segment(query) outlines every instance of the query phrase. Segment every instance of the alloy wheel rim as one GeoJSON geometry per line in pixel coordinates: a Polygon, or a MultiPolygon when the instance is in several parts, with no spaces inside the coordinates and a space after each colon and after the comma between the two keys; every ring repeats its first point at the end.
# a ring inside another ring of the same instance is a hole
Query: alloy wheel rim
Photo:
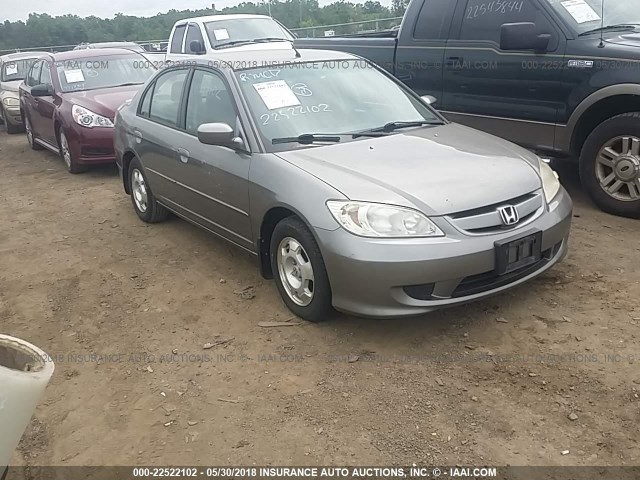
{"type": "Polygon", "coordinates": [[[68,168],[72,167],[71,166],[71,157],[67,140],[65,134],[61,132],[60,135],[61,149],[63,158],[68,168]]]}
{"type": "Polygon", "coordinates": [[[312,301],[314,297],[314,289],[315,285],[313,268],[310,259],[302,245],[295,239],[290,237],[286,237],[279,243],[277,254],[277,263],[280,280],[289,298],[297,305],[304,307],[309,305],[312,301]]]}
{"type": "Polygon", "coordinates": [[[148,207],[148,196],[147,192],[146,183],[142,174],[138,169],[134,169],[132,173],[132,187],[133,195],[136,206],[140,212],[145,213],[148,207]]]}
{"type": "Polygon", "coordinates": [[[633,136],[621,136],[612,139],[604,145],[598,154],[596,164],[596,176],[603,191],[616,200],[628,202],[640,200],[640,138],[633,136]]]}

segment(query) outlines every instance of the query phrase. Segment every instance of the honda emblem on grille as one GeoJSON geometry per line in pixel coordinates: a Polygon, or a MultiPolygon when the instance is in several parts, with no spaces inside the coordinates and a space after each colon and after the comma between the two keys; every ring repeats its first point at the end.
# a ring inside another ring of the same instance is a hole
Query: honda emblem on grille
{"type": "Polygon", "coordinates": [[[498,212],[500,216],[503,223],[508,226],[517,224],[520,220],[518,211],[515,206],[511,205],[507,205],[498,208],[498,212]]]}

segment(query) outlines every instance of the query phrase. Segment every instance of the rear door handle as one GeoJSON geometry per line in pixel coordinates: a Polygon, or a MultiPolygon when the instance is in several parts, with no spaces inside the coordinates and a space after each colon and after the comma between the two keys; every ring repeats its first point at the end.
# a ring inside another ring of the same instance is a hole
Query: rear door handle
{"type": "Polygon", "coordinates": [[[189,159],[190,155],[188,151],[186,149],[182,148],[177,148],[173,150],[178,154],[178,155],[182,163],[187,163],[189,159]]]}

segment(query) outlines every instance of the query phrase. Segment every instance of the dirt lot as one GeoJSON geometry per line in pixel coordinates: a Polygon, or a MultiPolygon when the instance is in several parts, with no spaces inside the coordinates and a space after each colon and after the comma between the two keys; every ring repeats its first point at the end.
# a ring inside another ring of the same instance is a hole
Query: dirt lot
{"type": "Polygon", "coordinates": [[[113,168],[101,168],[79,176],[67,175],[61,160],[49,152],[31,152],[23,135],[9,136],[0,130],[0,331],[34,342],[56,359],[56,373],[14,459],[15,465],[250,464],[310,465],[425,464],[602,465],[640,464],[640,257],[640,222],[613,217],[597,211],[579,190],[573,168],[561,173],[576,205],[570,253],[565,262],[532,283],[490,300],[409,320],[375,321],[338,315],[325,323],[264,328],[258,322],[291,319],[272,282],[262,280],[250,256],[177,219],[149,227],[138,220],[113,168]],[[237,292],[254,286],[255,298],[245,298],[237,292]]]}

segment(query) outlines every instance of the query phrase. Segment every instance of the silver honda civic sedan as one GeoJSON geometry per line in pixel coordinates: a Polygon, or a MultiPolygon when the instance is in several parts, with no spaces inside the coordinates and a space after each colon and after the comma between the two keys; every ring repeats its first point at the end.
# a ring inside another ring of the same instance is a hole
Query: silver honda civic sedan
{"type": "Polygon", "coordinates": [[[171,212],[253,254],[265,278],[274,278],[285,304],[299,317],[312,321],[324,320],[333,308],[363,316],[394,317],[413,315],[486,297],[531,280],[561,260],[567,251],[573,204],[552,169],[532,153],[506,141],[445,120],[420,97],[379,68],[354,55],[328,51],[287,49],[274,51],[232,52],[169,67],[157,73],[138,94],[118,111],[115,120],[115,147],[123,184],[140,219],[150,223],[161,221],[171,212]]]}

